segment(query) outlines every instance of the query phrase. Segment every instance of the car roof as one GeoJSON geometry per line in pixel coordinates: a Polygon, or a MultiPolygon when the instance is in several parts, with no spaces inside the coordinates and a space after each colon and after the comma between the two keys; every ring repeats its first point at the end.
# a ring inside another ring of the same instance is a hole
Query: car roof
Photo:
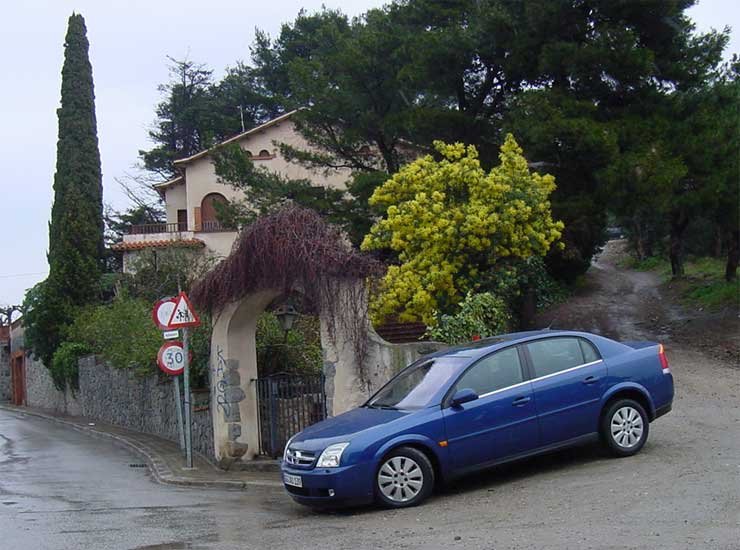
{"type": "Polygon", "coordinates": [[[535,339],[545,336],[573,335],[588,336],[586,333],[576,331],[545,329],[525,331],[497,335],[445,349],[431,355],[428,357],[461,357],[476,358],[512,344],[535,339]]]}

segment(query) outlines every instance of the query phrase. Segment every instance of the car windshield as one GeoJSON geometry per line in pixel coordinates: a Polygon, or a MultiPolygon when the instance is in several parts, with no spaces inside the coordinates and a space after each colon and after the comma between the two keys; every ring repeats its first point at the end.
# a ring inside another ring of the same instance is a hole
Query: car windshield
{"type": "Polygon", "coordinates": [[[372,408],[405,409],[414,409],[428,406],[432,397],[436,394],[441,386],[447,381],[456,369],[467,358],[459,357],[441,357],[422,361],[405,369],[378,392],[365,406],[372,408]]]}

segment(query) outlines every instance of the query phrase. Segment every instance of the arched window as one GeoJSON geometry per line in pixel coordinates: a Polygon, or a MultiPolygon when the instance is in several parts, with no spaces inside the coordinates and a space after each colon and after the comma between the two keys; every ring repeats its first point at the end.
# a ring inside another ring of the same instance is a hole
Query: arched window
{"type": "Polygon", "coordinates": [[[264,149],[259,152],[259,158],[272,158],[272,155],[268,150],[264,149]]]}
{"type": "Polygon", "coordinates": [[[227,199],[219,193],[210,193],[203,198],[201,204],[201,221],[202,231],[219,231],[223,229],[217,218],[217,211],[215,205],[216,203],[223,204],[227,204],[227,199]]]}
{"type": "Polygon", "coordinates": [[[245,150],[244,152],[247,157],[251,159],[253,156],[252,152],[249,150],[245,150]]]}

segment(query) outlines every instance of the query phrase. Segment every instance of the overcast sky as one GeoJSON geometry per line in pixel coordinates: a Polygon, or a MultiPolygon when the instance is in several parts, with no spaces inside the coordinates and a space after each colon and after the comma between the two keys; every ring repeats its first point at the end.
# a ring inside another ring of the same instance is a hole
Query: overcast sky
{"type": "MultiPolygon", "coordinates": [[[[57,120],[64,35],[68,16],[75,10],[86,18],[94,80],[105,202],[119,209],[127,205],[115,180],[133,171],[139,150],[151,147],[146,133],[154,118],[154,108],[160,97],[156,86],[168,80],[167,57],[188,58],[209,65],[219,77],[226,66],[247,58],[256,27],[276,35],[282,22],[292,21],[301,8],[315,12],[322,4],[352,15],[383,4],[383,0],[209,0],[121,0],[117,1],[11,0],[3,4],[4,23],[0,41],[2,55],[0,95],[0,261],[0,305],[21,303],[25,290],[47,276],[46,256],[57,137],[57,120]]],[[[690,11],[700,30],[729,26],[740,29],[740,4],[735,0],[704,0],[690,11]]],[[[734,31],[728,52],[740,52],[737,35],[734,31]]]]}

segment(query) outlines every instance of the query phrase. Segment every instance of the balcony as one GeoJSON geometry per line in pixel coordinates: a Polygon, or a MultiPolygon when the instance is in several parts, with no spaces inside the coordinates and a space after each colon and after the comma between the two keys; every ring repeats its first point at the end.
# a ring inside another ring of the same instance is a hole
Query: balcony
{"type": "Polygon", "coordinates": [[[203,241],[196,239],[193,231],[188,231],[186,222],[174,223],[157,223],[134,225],[130,226],[122,242],[112,245],[113,250],[126,252],[140,250],[148,248],[159,248],[175,246],[196,248],[204,246],[203,241]]]}
{"type": "MultiPolygon", "coordinates": [[[[127,235],[143,235],[166,234],[179,233],[188,232],[187,222],[176,222],[174,223],[160,223],[133,225],[128,228],[127,235]]],[[[200,223],[196,220],[195,232],[205,232],[209,233],[216,232],[227,232],[234,231],[234,229],[225,227],[218,220],[204,220],[200,223]]]]}
{"type": "Polygon", "coordinates": [[[166,233],[178,233],[187,231],[187,222],[177,222],[175,223],[159,223],[147,224],[133,225],[128,228],[128,235],[146,235],[166,233]]]}

